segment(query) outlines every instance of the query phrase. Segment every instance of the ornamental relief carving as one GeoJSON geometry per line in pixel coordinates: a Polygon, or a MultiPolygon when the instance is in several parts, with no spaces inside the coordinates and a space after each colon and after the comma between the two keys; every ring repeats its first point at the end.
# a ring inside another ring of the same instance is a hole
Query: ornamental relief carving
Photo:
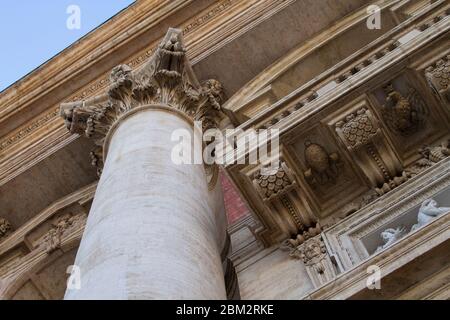
{"type": "Polygon", "coordinates": [[[400,92],[395,89],[392,83],[389,83],[383,88],[386,95],[385,103],[381,108],[381,112],[384,121],[388,128],[395,134],[403,136],[409,136],[418,132],[424,127],[427,119],[428,111],[426,104],[422,98],[415,89],[409,87],[409,93],[406,97],[400,92]]]}
{"type": "Polygon", "coordinates": [[[315,288],[317,288],[334,279],[337,275],[337,266],[334,265],[328,253],[325,245],[320,234],[319,234],[303,242],[299,245],[293,240],[288,240],[282,244],[282,249],[290,252],[289,255],[294,258],[302,261],[306,268],[306,270],[315,288]]]}
{"type": "Polygon", "coordinates": [[[388,182],[401,179],[403,169],[401,164],[394,151],[390,146],[385,135],[381,129],[378,121],[366,105],[354,111],[349,113],[341,120],[335,123],[335,129],[338,136],[352,156],[355,161],[369,181],[373,188],[378,188],[388,182]]]}
{"type": "Polygon", "coordinates": [[[258,191],[264,201],[269,201],[289,191],[296,183],[294,175],[292,171],[285,162],[282,162],[276,173],[271,175],[263,175],[259,169],[254,175],[253,182],[255,187],[258,191]]]}
{"type": "Polygon", "coordinates": [[[342,150],[338,144],[327,126],[327,122],[335,119],[335,115],[330,115],[330,117],[320,118],[291,133],[287,142],[289,151],[292,158],[293,168],[299,177],[298,181],[299,187],[307,200],[310,204],[314,213],[321,221],[328,216],[339,214],[342,208],[367,189],[361,175],[356,171],[356,167],[352,165],[351,160],[342,150]]]}
{"type": "Polygon", "coordinates": [[[63,238],[66,234],[70,234],[74,230],[83,226],[87,217],[83,214],[79,214],[72,216],[62,216],[55,218],[52,222],[51,228],[45,233],[39,246],[39,247],[44,248],[48,255],[61,247],[63,238]]]}
{"type": "Polygon", "coordinates": [[[264,202],[266,207],[273,215],[277,224],[276,228],[280,230],[287,236],[291,236],[304,231],[316,223],[316,219],[308,205],[302,197],[295,175],[295,174],[285,161],[281,161],[280,166],[276,173],[271,175],[266,175],[262,174],[260,169],[256,170],[252,175],[252,182],[255,190],[259,196],[264,202]]]}
{"type": "Polygon", "coordinates": [[[180,30],[170,29],[148,62],[138,69],[133,71],[126,65],[120,65],[112,69],[110,76],[110,84],[106,93],[86,100],[61,104],[61,115],[65,121],[66,126],[70,132],[83,135],[94,140],[97,147],[91,154],[93,164],[99,167],[99,174],[104,163],[103,146],[107,134],[115,122],[124,114],[133,109],[143,105],[152,104],[163,104],[182,112],[195,121],[202,121],[203,130],[217,127],[220,119],[223,115],[220,105],[223,99],[223,92],[221,84],[215,80],[208,80],[200,85],[194,75],[186,56],[186,51],[183,44],[180,30]]]}
{"type": "Polygon", "coordinates": [[[306,165],[309,167],[304,173],[305,178],[312,186],[317,184],[322,185],[329,183],[335,183],[341,169],[342,165],[339,154],[336,152],[328,153],[324,147],[319,144],[311,142],[310,140],[306,140],[304,152],[306,165]]]}
{"type": "Polygon", "coordinates": [[[401,177],[397,177],[387,182],[380,187],[369,190],[363,196],[356,199],[344,207],[341,214],[334,215],[320,222],[323,230],[331,227],[348,216],[364,208],[376,200],[390,192],[403,183],[418,175],[423,171],[432,167],[450,156],[450,140],[447,140],[436,146],[424,146],[417,151],[422,157],[418,160],[406,168],[402,173],[401,177]]]}
{"type": "Polygon", "coordinates": [[[0,216],[0,241],[7,237],[12,231],[12,226],[9,221],[4,218],[1,218],[0,216]]]}
{"type": "Polygon", "coordinates": [[[430,86],[433,90],[446,104],[450,104],[450,54],[441,59],[436,62],[425,70],[425,75],[428,82],[430,86]]]}

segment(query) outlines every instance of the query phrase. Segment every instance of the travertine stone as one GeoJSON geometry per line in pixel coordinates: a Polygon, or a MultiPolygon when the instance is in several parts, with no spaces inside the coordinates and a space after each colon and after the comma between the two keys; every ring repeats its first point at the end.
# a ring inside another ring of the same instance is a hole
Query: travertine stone
{"type": "Polygon", "coordinates": [[[220,189],[209,191],[203,165],[176,165],[171,160],[172,147],[171,134],[175,129],[185,129],[192,133],[192,125],[181,112],[162,106],[144,106],[122,118],[112,135],[104,168],[97,190],[75,264],[81,268],[81,290],[67,290],[65,299],[226,299],[223,270],[220,254],[226,235],[226,223],[220,189]]]}

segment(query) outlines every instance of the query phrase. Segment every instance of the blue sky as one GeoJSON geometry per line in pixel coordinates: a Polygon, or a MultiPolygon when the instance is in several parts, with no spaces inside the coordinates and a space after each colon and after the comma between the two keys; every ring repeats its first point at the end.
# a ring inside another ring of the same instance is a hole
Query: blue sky
{"type": "Polygon", "coordinates": [[[2,43],[0,53],[0,92],[55,55],[129,5],[135,0],[2,0],[0,6],[0,39],[2,43]],[[67,21],[72,15],[66,12],[70,5],[76,5],[80,10],[80,29],[71,29],[67,28],[67,21]]]}

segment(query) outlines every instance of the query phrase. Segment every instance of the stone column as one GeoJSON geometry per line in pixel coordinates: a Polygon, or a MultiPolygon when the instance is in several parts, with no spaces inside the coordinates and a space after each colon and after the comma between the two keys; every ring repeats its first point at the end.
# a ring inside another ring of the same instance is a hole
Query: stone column
{"type": "Polygon", "coordinates": [[[99,167],[100,179],[75,263],[81,270],[81,290],[67,290],[65,299],[226,299],[223,264],[226,241],[226,221],[220,185],[217,181],[217,167],[207,168],[202,164],[176,164],[171,158],[173,147],[176,143],[170,139],[175,130],[185,130],[201,146],[201,135],[194,135],[193,120],[202,121],[204,130],[216,126],[220,113],[221,85],[216,81],[210,80],[200,86],[193,74],[186,57],[180,31],[171,29],[151,59],[141,68],[134,71],[123,65],[113,69],[110,79],[112,83],[107,93],[89,100],[61,105],[62,113],[70,132],[83,134],[93,139],[98,147],[92,153],[93,163],[99,167]]]}

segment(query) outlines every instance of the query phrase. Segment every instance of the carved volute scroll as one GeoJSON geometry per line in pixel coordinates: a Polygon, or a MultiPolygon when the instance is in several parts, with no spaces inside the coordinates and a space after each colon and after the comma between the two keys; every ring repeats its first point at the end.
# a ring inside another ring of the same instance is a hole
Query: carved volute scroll
{"type": "Polygon", "coordinates": [[[442,100],[445,104],[450,104],[450,55],[447,55],[429,67],[425,70],[425,74],[430,86],[442,100]]]}
{"type": "Polygon", "coordinates": [[[103,149],[106,136],[113,125],[120,117],[129,111],[143,105],[154,104],[165,105],[184,113],[193,120],[202,122],[203,129],[216,128],[222,115],[221,104],[223,97],[221,84],[215,80],[207,80],[203,84],[199,84],[186,57],[186,50],[183,43],[181,30],[170,28],[165,37],[147,63],[137,70],[132,70],[126,65],[120,65],[112,69],[110,76],[110,86],[106,93],[86,100],[61,104],[61,114],[70,132],[83,135],[94,140],[97,147],[91,153],[93,165],[97,166],[101,174],[104,158],[103,149]]]}

